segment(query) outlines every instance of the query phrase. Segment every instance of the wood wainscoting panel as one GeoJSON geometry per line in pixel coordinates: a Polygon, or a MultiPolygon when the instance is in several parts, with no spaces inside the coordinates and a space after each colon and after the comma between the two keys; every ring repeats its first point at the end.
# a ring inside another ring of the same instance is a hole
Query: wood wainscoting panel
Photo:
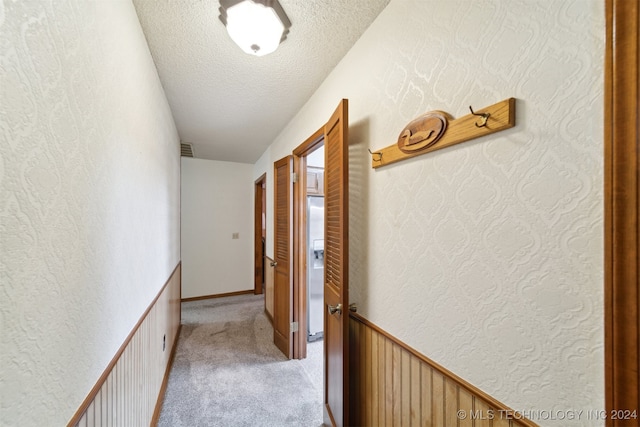
{"type": "Polygon", "coordinates": [[[181,264],[177,265],[167,282],[142,317],[74,416],[69,422],[68,426],[90,427],[115,426],[132,426],[155,425],[159,416],[169,371],[176,345],[180,327],[181,291],[181,264]]]}
{"type": "Polygon", "coordinates": [[[384,331],[358,314],[350,313],[349,331],[350,335],[350,410],[351,415],[350,426],[419,426],[500,427],[533,427],[537,425],[429,359],[384,331]]]}

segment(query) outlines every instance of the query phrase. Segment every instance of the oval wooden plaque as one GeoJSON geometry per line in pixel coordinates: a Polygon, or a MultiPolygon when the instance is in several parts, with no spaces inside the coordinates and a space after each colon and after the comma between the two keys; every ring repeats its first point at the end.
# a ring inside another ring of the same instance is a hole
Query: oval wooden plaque
{"type": "Polygon", "coordinates": [[[397,145],[400,150],[406,153],[416,152],[427,148],[436,143],[444,134],[446,130],[448,121],[444,113],[437,111],[433,111],[424,114],[410,122],[403,130],[398,138],[397,145]]]}

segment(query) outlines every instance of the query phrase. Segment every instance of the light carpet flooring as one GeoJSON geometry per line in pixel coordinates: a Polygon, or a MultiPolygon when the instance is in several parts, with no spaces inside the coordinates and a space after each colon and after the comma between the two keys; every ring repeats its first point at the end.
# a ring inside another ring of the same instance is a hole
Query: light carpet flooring
{"type": "Polygon", "coordinates": [[[170,427],[190,426],[288,426],[317,427],[322,425],[322,390],[323,384],[322,341],[309,343],[307,359],[288,361],[273,343],[273,329],[264,313],[264,300],[262,295],[237,296],[182,303],[182,327],[158,425],[170,427]]]}

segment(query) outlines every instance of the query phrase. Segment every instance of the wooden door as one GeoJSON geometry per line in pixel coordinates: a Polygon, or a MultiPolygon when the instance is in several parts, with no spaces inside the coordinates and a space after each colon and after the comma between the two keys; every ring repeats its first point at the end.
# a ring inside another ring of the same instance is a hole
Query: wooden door
{"type": "Polygon", "coordinates": [[[292,169],[292,156],[288,156],[274,163],[274,198],[275,202],[274,209],[275,234],[274,239],[274,259],[275,263],[274,284],[274,300],[273,315],[274,343],[288,358],[292,358],[292,345],[290,328],[292,320],[292,223],[292,205],[291,201],[292,189],[291,177],[292,169]]]}
{"type": "Polygon", "coordinates": [[[324,301],[325,310],[324,333],[325,352],[324,357],[325,366],[324,417],[325,424],[341,427],[348,425],[348,323],[349,319],[348,280],[348,100],[343,99],[324,128],[325,138],[325,262],[324,301]]]}

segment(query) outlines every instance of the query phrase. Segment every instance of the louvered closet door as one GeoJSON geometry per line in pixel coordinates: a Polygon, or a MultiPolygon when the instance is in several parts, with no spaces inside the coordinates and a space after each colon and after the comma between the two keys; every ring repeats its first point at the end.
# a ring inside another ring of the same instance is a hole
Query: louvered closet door
{"type": "Polygon", "coordinates": [[[274,198],[275,202],[274,217],[275,224],[274,249],[275,272],[274,277],[274,304],[273,313],[274,343],[288,358],[292,358],[292,346],[290,330],[292,319],[292,283],[291,279],[292,263],[292,205],[291,201],[292,191],[292,186],[290,178],[292,170],[292,156],[288,156],[274,163],[274,198]]]}
{"type": "Polygon", "coordinates": [[[340,427],[348,425],[348,319],[348,145],[348,101],[344,98],[325,126],[325,281],[324,289],[325,317],[324,339],[325,345],[325,423],[340,427]]]}

